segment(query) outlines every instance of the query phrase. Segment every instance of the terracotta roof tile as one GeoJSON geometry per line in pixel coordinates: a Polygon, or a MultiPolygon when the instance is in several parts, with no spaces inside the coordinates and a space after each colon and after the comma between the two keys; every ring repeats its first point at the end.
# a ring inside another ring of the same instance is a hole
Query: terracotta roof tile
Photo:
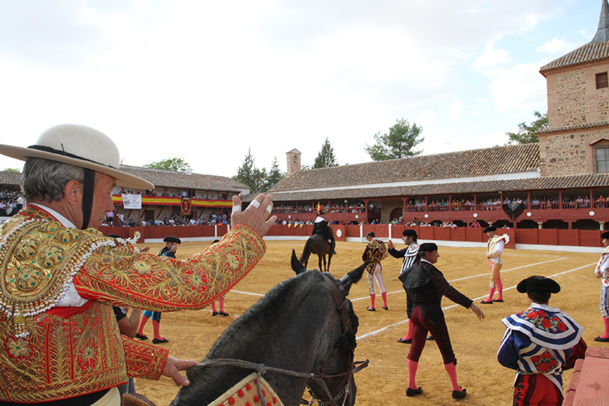
{"type": "Polygon", "coordinates": [[[192,173],[190,176],[183,172],[147,168],[123,165],[121,165],[121,170],[149,181],[157,187],[165,187],[205,190],[239,192],[244,189],[249,190],[247,186],[230,178],[222,176],[198,174],[192,173]]]}
{"type": "Polygon", "coordinates": [[[593,42],[586,44],[575,50],[541,67],[540,72],[545,75],[550,70],[572,66],[595,61],[598,61],[609,58],[609,41],[603,42],[593,42]]]}
{"type": "MultiPolygon", "coordinates": [[[[609,174],[596,174],[592,175],[567,176],[563,177],[547,177],[531,179],[518,179],[452,183],[444,184],[429,184],[409,186],[325,190],[320,191],[284,192],[273,192],[273,198],[275,202],[309,201],[343,199],[381,198],[386,197],[414,197],[430,195],[445,196],[451,194],[479,194],[489,193],[546,190],[575,189],[597,187],[607,187],[609,183],[609,174]]],[[[252,199],[242,199],[247,201],[252,199]]]]}
{"type": "MultiPolygon", "coordinates": [[[[190,176],[183,172],[147,168],[123,165],[121,165],[121,169],[128,173],[145,179],[152,183],[157,187],[166,187],[214,191],[233,192],[237,193],[250,188],[230,178],[221,176],[200,174],[192,173],[190,176]]],[[[22,173],[4,172],[0,172],[0,184],[15,185],[21,185],[22,173]]]]}
{"type": "Polygon", "coordinates": [[[4,172],[0,172],[0,185],[21,185],[22,175],[21,173],[11,172],[6,172],[2,171],[4,172]]]}
{"type": "Polygon", "coordinates": [[[536,134],[540,134],[551,133],[566,131],[575,131],[579,130],[592,128],[609,126],[609,121],[600,121],[593,123],[587,123],[570,126],[563,126],[547,128],[537,131],[536,134]]]}
{"type": "Polygon", "coordinates": [[[399,159],[302,171],[287,176],[268,191],[274,195],[279,192],[304,190],[319,188],[339,188],[378,184],[389,184],[398,182],[427,181],[506,174],[514,174],[535,171],[539,168],[539,148],[537,143],[530,144],[503,146],[497,147],[399,159]]]}

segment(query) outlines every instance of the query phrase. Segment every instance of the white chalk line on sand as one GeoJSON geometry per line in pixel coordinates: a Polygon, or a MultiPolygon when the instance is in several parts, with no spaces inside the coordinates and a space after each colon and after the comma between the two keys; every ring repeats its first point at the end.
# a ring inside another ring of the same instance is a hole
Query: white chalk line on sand
{"type": "MultiPolygon", "coordinates": [[[[356,338],[358,341],[371,336],[377,335],[389,329],[389,328],[405,324],[408,322],[408,318],[399,322],[388,325],[384,327],[357,337],[356,338]]],[[[594,262],[586,265],[561,272],[548,276],[546,277],[551,278],[570,273],[590,266],[594,266],[598,263],[594,262]]],[[[442,308],[443,311],[460,306],[459,304],[454,304],[449,306],[442,308]]],[[[488,294],[486,294],[471,300],[475,302],[481,299],[487,298],[488,294]]],[[[504,291],[510,290],[516,288],[517,285],[515,285],[504,289],[504,291]]],[[[528,267],[524,266],[522,267],[509,269],[511,270],[523,268],[528,267]]],[[[466,278],[455,279],[457,280],[468,279],[466,278]]],[[[536,265],[537,264],[532,264],[528,266],[536,265]]]]}

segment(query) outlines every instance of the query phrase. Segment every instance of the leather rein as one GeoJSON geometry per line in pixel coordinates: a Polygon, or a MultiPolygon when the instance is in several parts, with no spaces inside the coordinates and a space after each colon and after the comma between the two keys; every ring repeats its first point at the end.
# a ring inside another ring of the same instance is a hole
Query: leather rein
{"type": "MultiPolygon", "coordinates": [[[[345,405],[349,393],[353,375],[368,366],[369,360],[353,362],[351,358],[349,370],[336,374],[325,374],[324,369],[332,360],[338,352],[337,347],[327,360],[321,365],[317,367],[313,373],[305,373],[267,366],[261,363],[255,363],[243,360],[225,358],[221,358],[204,361],[198,365],[202,367],[213,366],[230,366],[253,370],[257,372],[257,389],[261,404],[267,406],[267,403],[262,393],[261,382],[260,378],[269,371],[295,377],[308,379],[317,382],[323,390],[323,394],[316,394],[308,384],[308,390],[311,396],[311,401],[308,402],[303,399],[302,404],[313,405],[316,400],[319,405],[338,406],[339,399],[344,396],[342,405],[345,405]],[[333,396],[324,379],[346,377],[346,382],[337,393],[333,396]]],[[[346,307],[347,301],[338,288],[329,278],[325,277],[333,296],[336,307],[334,308],[340,313],[343,334],[352,330],[352,322],[346,307]]]]}

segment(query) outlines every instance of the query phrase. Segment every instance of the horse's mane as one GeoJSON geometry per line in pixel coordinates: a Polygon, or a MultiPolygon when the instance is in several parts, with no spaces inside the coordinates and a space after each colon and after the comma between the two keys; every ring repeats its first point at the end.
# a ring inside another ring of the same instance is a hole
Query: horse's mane
{"type": "MultiPolygon", "coordinates": [[[[204,361],[225,358],[246,360],[252,363],[273,366],[278,362],[290,360],[293,370],[305,371],[304,367],[323,360],[312,358],[328,356],[320,353],[316,355],[312,348],[319,344],[324,340],[337,348],[355,348],[355,335],[358,325],[358,319],[353,310],[350,302],[345,303],[353,328],[352,332],[338,336],[335,330],[327,330],[328,315],[336,310],[327,285],[326,278],[336,285],[341,283],[330,275],[314,270],[304,272],[277,285],[229,326],[212,347],[204,361]],[[301,349],[309,348],[306,352],[301,349]]],[[[180,391],[183,399],[191,398],[200,400],[201,392],[197,391],[196,386],[206,385],[205,396],[214,399],[222,393],[219,377],[224,375],[224,381],[237,382],[252,371],[244,368],[230,373],[230,378],[223,374],[228,372],[227,367],[204,367],[199,364],[188,371],[188,375],[192,382],[191,386],[180,391]]]]}
{"type": "MultiPolygon", "coordinates": [[[[282,321],[277,318],[290,318],[293,314],[283,314],[284,309],[294,308],[307,296],[314,293],[310,287],[323,281],[324,275],[317,271],[308,271],[284,281],[275,286],[263,297],[230,325],[213,346],[208,354],[208,358],[214,358],[218,352],[222,353],[227,348],[236,348],[235,340],[244,344],[246,348],[251,341],[251,337],[266,336],[270,333],[268,327],[282,321]]],[[[312,313],[316,309],[310,309],[312,313]]]]}

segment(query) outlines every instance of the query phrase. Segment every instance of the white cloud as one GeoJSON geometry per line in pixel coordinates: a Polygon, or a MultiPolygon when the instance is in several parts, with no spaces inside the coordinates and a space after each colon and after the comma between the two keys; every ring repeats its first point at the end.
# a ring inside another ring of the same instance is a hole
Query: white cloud
{"type": "Polygon", "coordinates": [[[449,118],[452,119],[456,119],[460,118],[464,107],[463,103],[457,100],[455,100],[448,106],[447,113],[449,118]]]}
{"type": "Polygon", "coordinates": [[[546,101],[546,81],[539,73],[540,62],[528,64],[518,64],[510,68],[499,71],[497,77],[490,83],[489,87],[496,106],[499,111],[506,111],[514,109],[519,111],[526,110],[530,111],[539,110],[543,110],[540,105],[545,105],[546,101]]]}
{"type": "MultiPolygon", "coordinates": [[[[513,0],[509,2],[469,1],[466,5],[450,0],[400,2],[393,0],[366,2],[312,0],[304,2],[234,0],[230,2],[179,0],[160,2],[134,0],[98,2],[26,0],[0,3],[0,108],[3,112],[0,134],[20,145],[30,145],[44,129],[64,121],[90,125],[107,133],[116,141],[127,163],[140,165],[172,156],[183,156],[197,172],[233,176],[250,147],[258,165],[269,168],[274,156],[285,171],[285,152],[296,147],[303,153],[303,163],[310,165],[328,136],[340,163],[359,163],[369,159],[363,148],[377,131],[385,132],[401,117],[431,130],[445,121],[451,124],[440,131],[454,145],[468,142],[470,122],[460,134],[455,124],[476,113],[487,117],[491,108],[478,100],[490,100],[507,116],[513,108],[545,103],[545,80],[537,71],[542,64],[514,65],[537,57],[522,39],[528,34],[542,44],[550,36],[536,30],[545,20],[557,24],[566,0],[513,0]]],[[[574,25],[563,37],[567,36],[581,26],[574,25]]],[[[477,126],[489,128],[478,117],[477,126]]],[[[596,20],[598,5],[593,5],[596,20]]]]}
{"type": "Polygon", "coordinates": [[[536,48],[536,52],[547,53],[566,53],[576,48],[576,46],[567,42],[563,39],[553,38],[552,40],[548,41],[541,45],[536,48]]]}
{"type": "Polygon", "coordinates": [[[493,44],[489,42],[490,43],[486,43],[484,53],[477,58],[473,66],[474,69],[482,69],[491,68],[511,61],[509,54],[506,50],[500,49],[494,49],[493,44]]]}

